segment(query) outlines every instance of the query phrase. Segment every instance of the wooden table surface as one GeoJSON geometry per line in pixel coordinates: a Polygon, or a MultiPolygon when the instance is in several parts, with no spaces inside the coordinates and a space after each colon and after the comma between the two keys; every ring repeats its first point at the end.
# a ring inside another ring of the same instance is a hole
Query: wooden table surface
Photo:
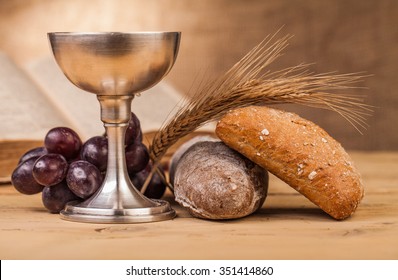
{"type": "Polygon", "coordinates": [[[365,196],[356,213],[350,218],[344,221],[335,221],[275,177],[271,177],[269,194],[263,207],[259,212],[242,219],[227,221],[210,221],[193,218],[182,208],[171,202],[178,215],[174,220],[153,223],[135,224],[93,224],[72,222],[61,220],[58,215],[47,213],[41,203],[40,195],[27,196],[20,194],[9,184],[0,185],[0,259],[398,259],[398,153],[377,153],[351,152],[352,157],[362,174],[366,190],[365,196]]]}

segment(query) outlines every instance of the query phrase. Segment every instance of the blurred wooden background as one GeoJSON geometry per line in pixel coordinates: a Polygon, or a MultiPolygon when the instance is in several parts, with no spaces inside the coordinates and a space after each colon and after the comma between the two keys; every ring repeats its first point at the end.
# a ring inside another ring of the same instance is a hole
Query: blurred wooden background
{"type": "Polygon", "coordinates": [[[50,55],[46,33],[52,31],[152,31],[157,30],[182,31],[183,35],[178,59],[167,80],[185,95],[192,91],[192,86],[204,77],[215,77],[224,72],[267,35],[273,33],[283,26],[282,33],[295,35],[284,55],[272,65],[272,69],[278,69],[304,62],[313,64],[311,70],[318,73],[322,72],[337,71],[343,73],[364,71],[371,75],[358,85],[367,89],[359,91],[368,96],[366,102],[376,107],[373,116],[368,120],[369,128],[361,135],[343,119],[334,113],[294,106],[287,108],[319,124],[348,149],[365,150],[398,150],[397,114],[398,96],[395,91],[398,87],[398,0],[303,0],[299,1],[283,0],[266,1],[262,0],[203,0],[197,1],[175,0],[64,0],[0,0],[0,50],[12,57],[22,67],[38,58],[50,55]]]}

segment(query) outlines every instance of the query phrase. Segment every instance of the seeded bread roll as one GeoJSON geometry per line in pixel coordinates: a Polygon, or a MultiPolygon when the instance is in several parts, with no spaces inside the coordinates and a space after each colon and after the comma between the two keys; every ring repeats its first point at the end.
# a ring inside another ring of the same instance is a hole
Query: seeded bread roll
{"type": "Polygon", "coordinates": [[[232,219],[244,217],[254,212],[260,208],[265,200],[268,188],[268,172],[243,156],[230,148],[220,141],[205,141],[194,144],[183,154],[176,167],[174,179],[174,193],[176,201],[188,210],[194,217],[209,219],[232,219]]]}
{"type": "Polygon", "coordinates": [[[339,143],[318,126],[311,122],[302,118],[295,114],[265,107],[252,106],[231,111],[222,118],[217,125],[216,130],[217,136],[230,147],[237,151],[275,175],[299,192],[334,218],[340,220],[349,217],[356,209],[363,196],[364,191],[360,175],[350,157],[339,143]]]}

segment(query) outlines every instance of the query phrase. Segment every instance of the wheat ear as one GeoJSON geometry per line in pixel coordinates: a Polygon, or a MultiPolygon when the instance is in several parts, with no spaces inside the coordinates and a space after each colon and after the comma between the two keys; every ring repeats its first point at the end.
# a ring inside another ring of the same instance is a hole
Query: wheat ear
{"type": "Polygon", "coordinates": [[[176,143],[178,139],[192,132],[206,123],[217,120],[229,110],[241,107],[260,104],[262,105],[282,103],[294,103],[331,110],[336,112],[346,119],[359,131],[366,127],[365,117],[371,113],[371,107],[365,104],[360,96],[345,93],[335,92],[335,90],[348,90],[364,76],[359,74],[336,74],[332,73],[320,74],[313,74],[308,71],[308,65],[301,65],[274,72],[264,72],[265,67],[274,61],[288,45],[288,39],[292,36],[286,36],[279,39],[269,36],[246,55],[227,72],[215,81],[206,84],[193,94],[188,103],[178,110],[168,123],[163,125],[154,137],[150,149],[151,160],[158,163],[169,147],[176,143]]]}

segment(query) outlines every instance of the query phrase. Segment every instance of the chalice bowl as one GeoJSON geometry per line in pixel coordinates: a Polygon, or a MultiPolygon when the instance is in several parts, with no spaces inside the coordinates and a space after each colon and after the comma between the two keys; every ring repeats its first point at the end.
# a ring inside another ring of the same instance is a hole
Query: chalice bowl
{"type": "Polygon", "coordinates": [[[134,186],[129,178],[126,167],[124,143],[126,129],[131,116],[131,102],[136,95],[158,83],[171,69],[175,61],[178,51],[181,32],[141,32],[131,33],[109,32],[83,33],[76,32],[55,32],[47,34],[56,61],[67,78],[76,86],[88,92],[96,94],[100,104],[100,115],[108,136],[108,148],[107,171],[104,181],[98,191],[84,202],[67,204],[60,214],[63,219],[73,221],[99,223],[129,223],[152,222],[175,218],[175,212],[167,201],[150,199],[141,194],[134,186]]]}

